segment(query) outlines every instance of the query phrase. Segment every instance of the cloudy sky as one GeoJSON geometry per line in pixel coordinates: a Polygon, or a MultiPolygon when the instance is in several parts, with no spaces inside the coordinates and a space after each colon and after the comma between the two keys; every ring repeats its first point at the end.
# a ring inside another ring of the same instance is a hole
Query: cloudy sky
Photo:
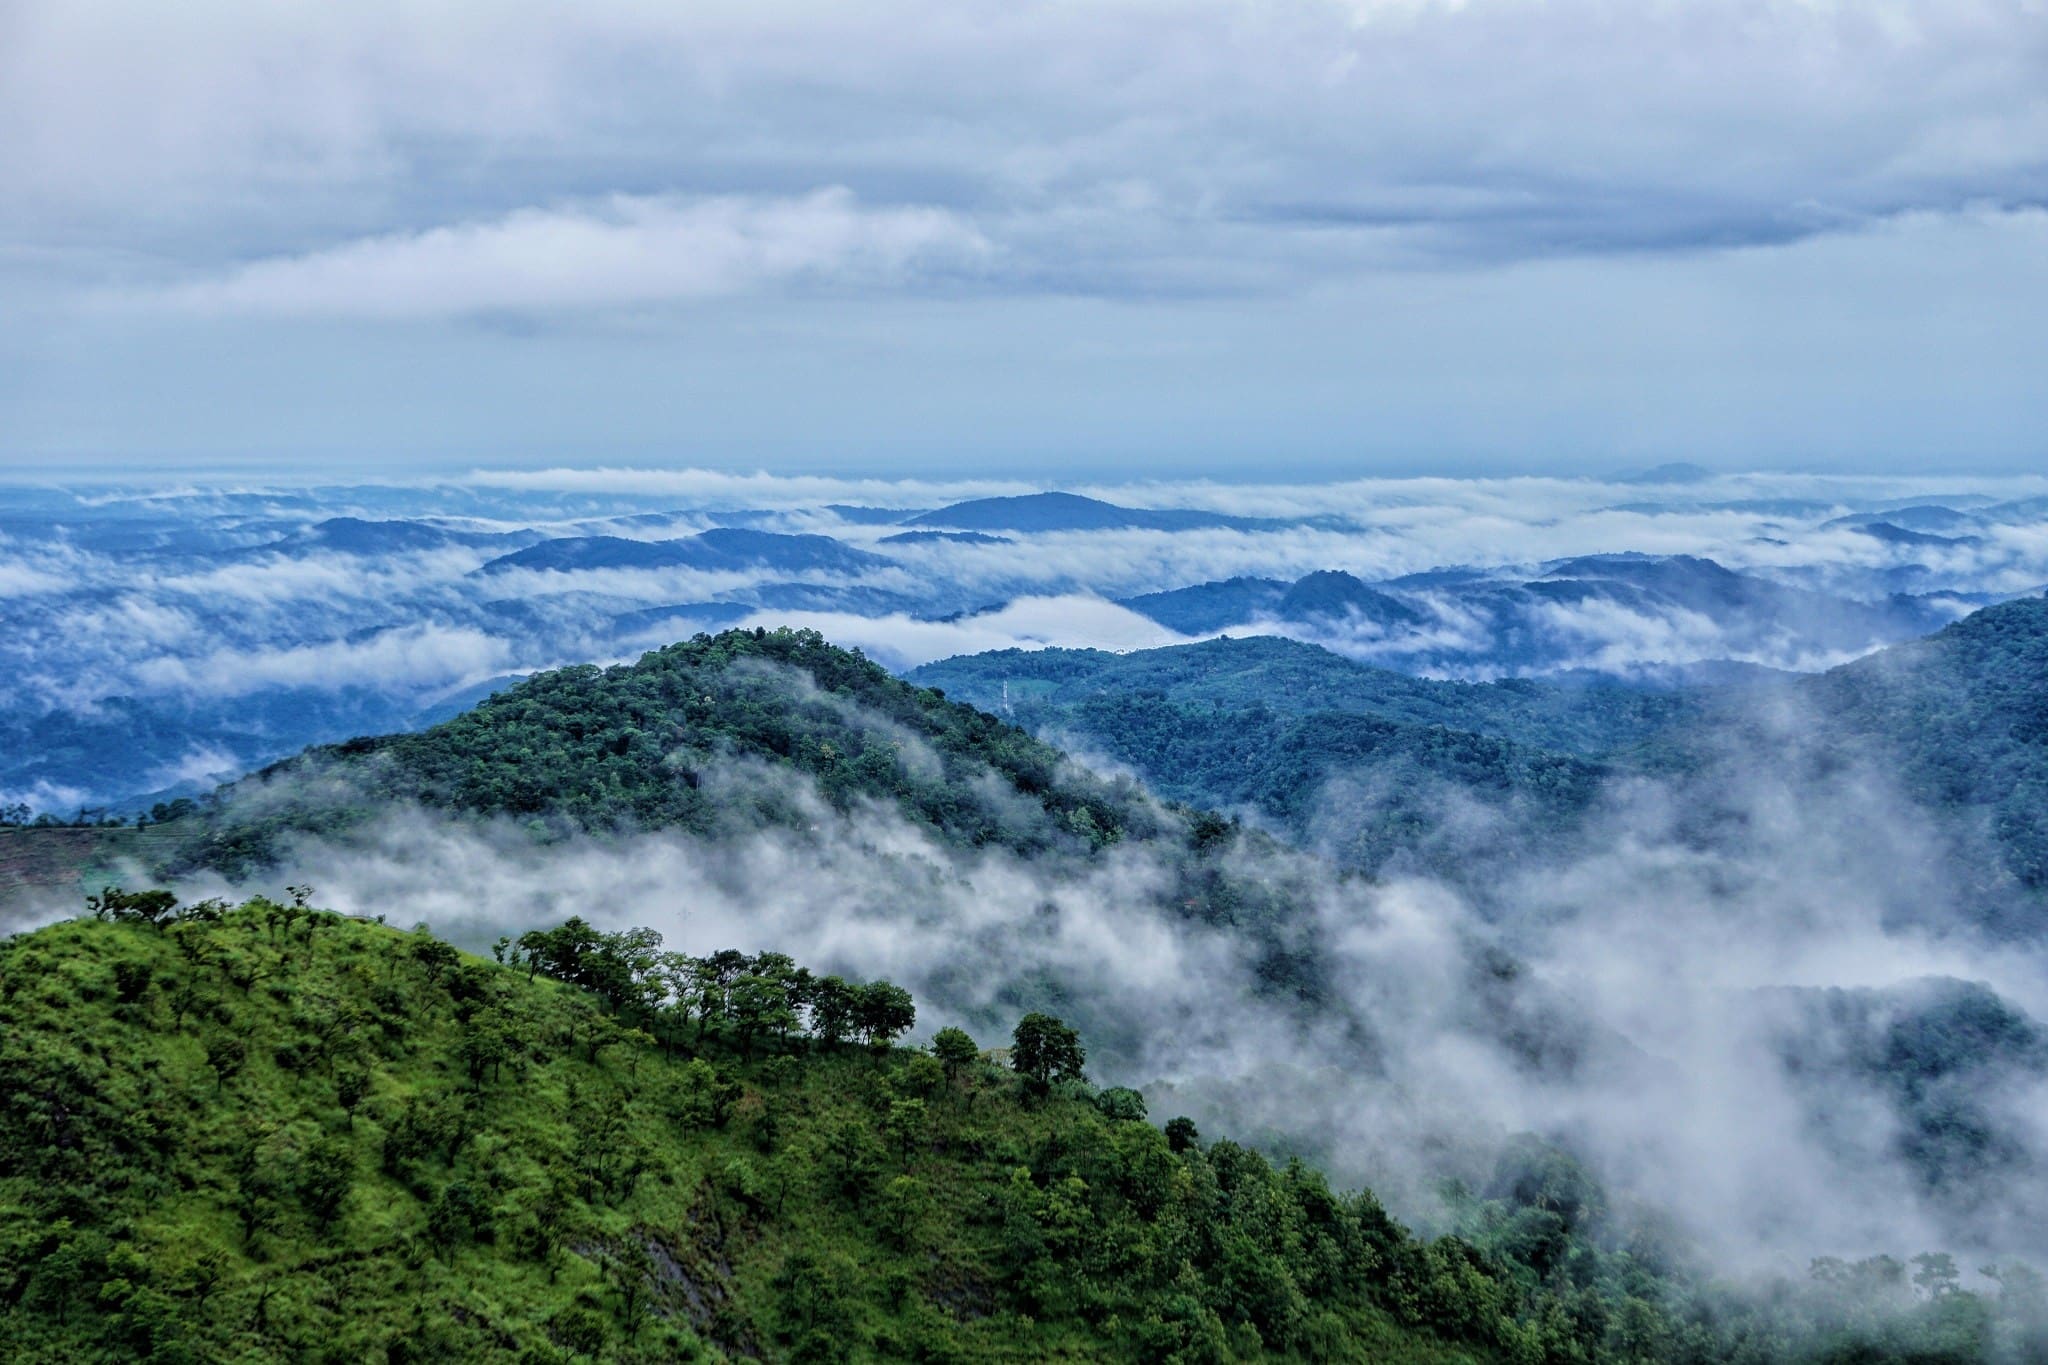
{"type": "Polygon", "coordinates": [[[1296,0],[888,0],[884,3],[355,4],[0,0],[0,468],[21,472],[222,468],[379,470],[601,461],[806,471],[1231,474],[1613,469],[1666,460],[1821,469],[2029,469],[2048,454],[2048,2],[2041,0],[1296,0]]]}

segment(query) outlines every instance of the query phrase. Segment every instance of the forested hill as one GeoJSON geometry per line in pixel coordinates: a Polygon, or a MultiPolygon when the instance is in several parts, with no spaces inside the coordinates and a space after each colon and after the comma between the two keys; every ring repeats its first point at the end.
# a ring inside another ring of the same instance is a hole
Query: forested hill
{"type": "Polygon", "coordinates": [[[1968,843],[1990,840],[1977,872],[1984,896],[2018,898],[1991,918],[2033,924],[2048,886],[2048,599],[2029,597],[1986,608],[1924,639],[1894,646],[1818,675],[1788,675],[1738,688],[1651,692],[1574,681],[1518,680],[1476,685],[1418,679],[1353,662],[1313,646],[1271,638],[1227,639],[1120,655],[1091,651],[1006,651],[941,661],[911,672],[910,678],[998,709],[1021,726],[1129,766],[1161,793],[1205,808],[1250,809],[1354,865],[1376,868],[1405,853],[1448,875],[1473,866],[1462,847],[1431,856],[1431,832],[1448,827],[1432,794],[1474,799],[1498,815],[1492,848],[1510,859],[1571,853],[1573,832],[1607,776],[1650,774],[1694,786],[1710,804],[1730,765],[1796,780],[1855,758],[1884,774],[1968,843]]]}
{"type": "Polygon", "coordinates": [[[1029,853],[1055,847],[1085,849],[1162,832],[1158,809],[1133,783],[1098,779],[1017,726],[899,679],[857,653],[832,646],[814,631],[733,631],[674,644],[626,665],[571,667],[534,676],[427,730],[316,747],[223,791],[215,811],[194,821],[171,867],[207,865],[235,874],[272,861],[279,836],[293,829],[334,834],[397,802],[529,822],[538,834],[678,828],[698,833],[805,821],[803,792],[775,775],[800,775],[836,807],[877,799],[959,845],[998,844],[1029,853]]]}
{"type": "Polygon", "coordinates": [[[1923,640],[1900,645],[1802,682],[1798,691],[1827,739],[1881,752],[1917,798],[1933,806],[1970,812],[1990,827],[2012,876],[2034,891],[2048,890],[2048,598],[2030,597],[1985,608],[1923,640]]]}
{"type": "Polygon", "coordinates": [[[1617,754],[1637,750],[1701,711],[1694,697],[1597,684],[1514,681],[1474,684],[1421,679],[1354,662],[1311,644],[1253,636],[1118,655],[1086,650],[1006,651],[941,661],[908,676],[1001,711],[1019,725],[1130,768],[1163,796],[1207,809],[1248,810],[1351,867],[1377,871],[1394,859],[1444,875],[1493,880],[1492,867],[1558,851],[1591,805],[1617,754]],[[1513,813],[1480,858],[1462,839],[1453,811],[1484,806],[1513,813]]]}
{"type": "Polygon", "coordinates": [[[1154,1127],[1137,1092],[1087,1085],[1085,1042],[1053,1017],[1026,1015],[998,1054],[949,1029],[921,1051],[891,1045],[916,1019],[915,1001],[891,984],[816,977],[779,953],[675,955],[647,930],[603,934],[576,920],[499,945],[499,962],[464,955],[440,940],[310,908],[298,901],[178,906],[169,893],[103,894],[98,918],[61,924],[0,944],[0,1357],[65,1362],[455,1362],[1247,1360],[1452,1362],[2017,1361],[2048,1344],[2034,1282],[2010,1270],[2000,1299],[1963,1291],[1946,1257],[1922,1257],[1911,1289],[1897,1260],[1816,1264],[1814,1281],[1746,1301],[1707,1290],[1602,1237],[1599,1191],[1554,1159],[1505,1164],[1491,1197],[1466,1201],[1467,1235],[1424,1242],[1391,1221],[1370,1194],[1341,1194],[1300,1163],[1281,1166],[1179,1120],[1154,1127]]]}
{"type": "Polygon", "coordinates": [[[1399,725],[1435,726],[1475,733],[1523,746],[1591,757],[1645,741],[1697,707],[1688,696],[1603,682],[1564,682],[1517,679],[1478,684],[1422,678],[1353,661],[1316,645],[1273,636],[1246,636],[1119,654],[1087,649],[1004,650],[938,661],[910,671],[907,678],[993,711],[1028,715],[1034,707],[1077,705],[1095,697],[1152,694],[1182,706],[1239,711],[1260,706],[1283,713],[1343,712],[1399,725]]]}

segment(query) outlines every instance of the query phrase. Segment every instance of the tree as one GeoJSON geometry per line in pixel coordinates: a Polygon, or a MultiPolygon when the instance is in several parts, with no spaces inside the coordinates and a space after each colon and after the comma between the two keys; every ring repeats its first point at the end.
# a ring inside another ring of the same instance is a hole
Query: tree
{"type": "Polygon", "coordinates": [[[472,1019],[464,1031],[458,1049],[469,1079],[476,1089],[482,1089],[485,1072],[489,1071],[495,1082],[501,1064],[511,1055],[510,1041],[501,1023],[487,1015],[472,1019]]]}
{"type": "Polygon", "coordinates": [[[816,1040],[827,1047],[835,1045],[845,1037],[852,1025],[856,992],[844,979],[834,974],[817,980],[813,985],[809,1005],[811,1033],[816,1040]]]}
{"type": "Polygon", "coordinates": [[[884,980],[876,980],[856,989],[852,1021],[873,1048],[885,1048],[898,1036],[914,1025],[916,1016],[913,998],[907,990],[884,980]]]}
{"type": "Polygon", "coordinates": [[[353,1114],[370,1092],[371,1076],[367,1069],[359,1065],[345,1064],[336,1067],[334,1073],[338,1104],[344,1112],[349,1129],[353,1130],[353,1114]]]}
{"type": "Polygon", "coordinates": [[[619,1297],[619,1318],[630,1341],[637,1338],[650,1309],[649,1295],[654,1273],[652,1258],[646,1246],[637,1239],[629,1239],[600,1262],[607,1278],[611,1281],[619,1297]]]}
{"type": "Polygon", "coordinates": [[[1930,1299],[1941,1300],[1961,1292],[1959,1274],[1952,1254],[1928,1252],[1912,1257],[1912,1264],[1918,1268],[1912,1276],[1913,1285],[1927,1293],[1930,1299]]]}
{"type": "Polygon", "coordinates": [[[695,961],[692,968],[692,995],[698,1008],[698,1037],[701,1042],[712,1019],[723,1018],[726,1012],[728,987],[743,973],[747,965],[747,958],[736,950],[726,949],[695,961]]]}
{"type": "Polygon", "coordinates": [[[928,1054],[918,1053],[909,1057],[890,1080],[891,1088],[901,1095],[919,1098],[927,1098],[936,1093],[945,1085],[947,1078],[944,1066],[938,1059],[928,1054]]]}
{"type": "Polygon", "coordinates": [[[87,897],[87,906],[97,918],[105,920],[135,920],[160,928],[174,912],[178,904],[176,896],[170,891],[160,889],[133,893],[124,892],[120,887],[106,886],[99,895],[87,897]]]}
{"type": "Polygon", "coordinates": [[[794,1013],[789,1009],[782,983],[754,973],[738,977],[729,991],[730,1010],[744,1058],[751,1059],[753,1041],[762,1032],[786,1033],[795,1023],[794,1013]]]}
{"type": "Polygon", "coordinates": [[[931,1200],[925,1184],[914,1177],[903,1175],[890,1180],[882,1192],[883,1219],[897,1245],[906,1249],[912,1248],[919,1239],[919,1233],[931,1210],[931,1200]]]}
{"type": "Polygon", "coordinates": [[[1197,1147],[1199,1142],[1199,1133],[1197,1127],[1192,1120],[1184,1116],[1179,1116],[1169,1121],[1163,1129],[1171,1150],[1176,1153],[1184,1152],[1197,1147]]]}
{"type": "Polygon", "coordinates": [[[1114,1121],[1125,1122],[1143,1121],[1147,1115],[1147,1108],[1142,1094],[1137,1090],[1125,1087],[1112,1087],[1102,1091],[1096,1098],[1097,1107],[1104,1115],[1114,1121]]]}
{"type": "Polygon", "coordinates": [[[933,1038],[932,1053],[944,1066],[949,1081],[956,1080],[963,1069],[974,1062],[979,1057],[979,1049],[970,1035],[960,1028],[950,1026],[940,1030],[933,1038]]]}
{"type": "Polygon", "coordinates": [[[907,1160],[918,1145],[924,1140],[927,1130],[927,1107],[922,1099],[899,1099],[891,1102],[884,1123],[884,1130],[898,1145],[902,1157],[907,1160]]]}
{"type": "Polygon", "coordinates": [[[1038,1011],[1023,1016],[1013,1032],[1012,1065],[1034,1091],[1042,1095],[1056,1082],[1082,1079],[1085,1054],[1077,1032],[1055,1017],[1038,1011]]]}
{"type": "Polygon", "coordinates": [[[217,1091],[224,1088],[225,1081],[239,1072],[247,1058],[247,1042],[241,1036],[220,1031],[209,1036],[205,1044],[208,1066],[216,1072],[217,1091]]]}
{"type": "Polygon", "coordinates": [[[411,944],[411,954],[422,966],[430,983],[437,982],[443,973],[459,961],[460,954],[453,946],[424,932],[417,932],[411,944]]]}
{"type": "Polygon", "coordinates": [[[330,1227],[338,1217],[353,1186],[355,1174],[354,1150],[347,1142],[331,1136],[318,1139],[310,1145],[301,1157],[295,1183],[300,1198],[317,1226],[322,1229],[330,1227]]]}

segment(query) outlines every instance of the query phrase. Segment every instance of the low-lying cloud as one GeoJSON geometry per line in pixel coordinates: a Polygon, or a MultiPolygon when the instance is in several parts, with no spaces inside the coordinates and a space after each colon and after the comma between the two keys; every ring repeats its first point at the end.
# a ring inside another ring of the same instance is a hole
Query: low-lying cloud
{"type": "MultiPolygon", "coordinates": [[[[1100,1080],[1149,1086],[1158,1115],[1191,1111],[1212,1135],[1237,1134],[1318,1156],[1347,1180],[1372,1183],[1408,1217],[1434,1217],[1436,1181],[1453,1175],[1480,1187],[1509,1135],[1531,1130],[1580,1154],[1618,1195],[1668,1214],[1729,1264],[1799,1269],[1812,1254],[1905,1253],[1938,1246],[1988,1255],[2046,1254],[2038,1220],[2048,1201],[2034,1165],[1990,1162],[1962,1183],[1935,1189],[1909,1152],[1893,1078],[1835,1064],[1841,1040],[1815,1026],[1827,1001],[1870,990],[1879,1026],[1941,990],[1927,976],[1982,982],[2038,1018],[2048,1006],[2048,965],[2035,953],[1900,917],[1953,870],[1927,818],[1866,771],[1813,782],[1758,753],[1723,774],[1713,792],[1739,833],[1705,846],[1685,826],[1700,793],[1642,784],[1613,792],[1601,838],[1510,877],[1483,916],[1453,887],[1425,877],[1341,878],[1303,854],[1243,848],[1232,874],[1289,891],[1298,912],[1283,931],[1329,983],[1313,1009],[1266,988],[1252,939],[1179,914],[1162,847],[1131,841],[1090,858],[949,847],[882,805],[835,811],[804,781],[760,769],[706,775],[736,796],[763,783],[796,814],[785,823],[699,838],[671,831],[539,845],[514,825],[460,823],[400,810],[346,844],[300,843],[268,880],[312,880],[325,904],[406,924],[420,919],[473,944],[577,914],[609,926],[652,925],[684,951],[778,948],[822,969],[891,976],[918,993],[924,1032],[958,1021],[992,1044],[1025,1008],[1049,1004],[1085,1026],[1100,1080]]],[[[2031,1159],[2048,1158],[2048,1084],[2038,1072],[2013,1072],[1957,1090],[2031,1159]]],[[[248,889],[198,880],[185,893],[248,889]]]]}
{"type": "MultiPolygon", "coordinates": [[[[702,629],[803,624],[900,668],[944,656],[1013,647],[1151,648],[1205,634],[1151,622],[1115,600],[1239,575],[1287,581],[1334,569],[1372,583],[1460,564],[1509,585],[1541,575],[1549,560],[1592,553],[1693,554],[1769,582],[1828,595],[1774,623],[1639,602],[1565,603],[1511,617],[1423,581],[1398,588],[1425,618],[1399,630],[1368,620],[1230,620],[1213,629],[1294,635],[1380,666],[1463,678],[1578,668],[1652,675],[1663,665],[1729,659],[1797,669],[1825,667],[1897,637],[1891,625],[1861,633],[1834,619],[1908,593],[1922,604],[1900,618],[1923,630],[1994,598],[2048,583],[2048,481],[2031,478],[1849,479],[1792,475],[1721,475],[1662,485],[1575,479],[1376,479],[1317,485],[1185,483],[1083,486],[1078,491],[1123,504],[1265,519],[1245,528],[1006,531],[1000,541],[889,543],[898,516],[965,498],[1035,491],[1007,480],[918,481],[647,468],[476,472],[459,482],[341,487],[184,487],[4,493],[9,538],[0,542],[0,663],[17,682],[0,713],[29,733],[46,713],[101,714],[110,698],[141,698],[162,748],[127,758],[166,773],[194,746],[266,761],[351,726],[403,726],[454,687],[567,663],[619,661],[702,629]],[[732,526],[827,536],[888,562],[850,574],[763,558],[719,569],[477,570],[534,537],[609,535],[648,541],[732,526]],[[299,703],[244,725],[245,701],[365,688],[390,696],[393,706],[363,716],[330,707],[320,723],[298,723],[299,703]],[[1881,539],[1837,518],[1931,505],[1949,508],[1950,539],[1881,539]],[[310,531],[331,516],[358,518],[338,545],[310,531]],[[1511,658],[1495,648],[1505,631],[1529,645],[1511,658]]],[[[0,766],[0,783],[51,783],[111,801],[139,794],[107,753],[64,769],[0,766]]]]}
{"type": "Polygon", "coordinates": [[[272,687],[371,687],[400,691],[439,688],[482,680],[505,670],[512,656],[508,642],[475,630],[421,625],[398,628],[360,639],[255,651],[218,650],[192,660],[169,658],[147,661],[135,671],[144,686],[165,691],[198,691],[217,697],[236,697],[272,687]]]}

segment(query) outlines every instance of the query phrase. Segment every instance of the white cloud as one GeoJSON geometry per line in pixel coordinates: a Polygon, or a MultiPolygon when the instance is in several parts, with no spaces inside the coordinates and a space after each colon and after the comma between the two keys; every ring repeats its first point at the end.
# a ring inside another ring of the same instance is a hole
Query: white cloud
{"type": "Polygon", "coordinates": [[[228,698],[278,686],[328,688],[357,685],[404,691],[478,681],[506,670],[512,654],[507,642],[477,630],[421,624],[396,628],[359,640],[339,640],[274,649],[221,650],[193,659],[165,656],[148,659],[134,671],[142,685],[158,691],[194,690],[228,698]]]}
{"type": "Polygon", "coordinates": [[[997,610],[949,620],[921,620],[902,615],[870,617],[818,612],[761,612],[742,624],[785,625],[816,629],[839,646],[858,647],[890,668],[906,668],[944,657],[1009,648],[1071,647],[1124,651],[1183,643],[1189,639],[1098,596],[1078,595],[1018,598],[997,610]]]}
{"type": "Polygon", "coordinates": [[[700,199],[616,195],[592,204],[520,210],[501,217],[355,240],[300,255],[256,260],[218,278],[180,285],[152,296],[161,302],[202,311],[338,317],[417,318],[617,308],[684,302],[786,284],[859,285],[899,282],[909,275],[966,268],[989,250],[986,239],[954,213],[927,207],[863,208],[842,188],[789,198],[720,197],[700,199]]]}
{"type": "Polygon", "coordinates": [[[158,241],[218,221],[238,223],[237,240],[437,220],[421,204],[462,195],[505,209],[609,186],[802,189],[820,166],[864,193],[915,186],[1004,215],[1023,283],[1124,278],[1209,287],[1288,279],[1293,269],[1440,253],[1506,255],[1774,241],[1917,209],[2028,201],[2048,151],[2048,97],[2034,0],[1902,0],[1884,7],[1749,0],[1670,6],[1600,0],[1251,4],[1196,0],[1165,11],[1144,0],[1054,6],[915,0],[849,8],[790,0],[674,6],[607,0],[566,8],[519,0],[503,5],[284,7],[239,0],[173,10],[32,0],[9,10],[0,66],[0,210],[58,249],[80,218],[158,241]]]}
{"type": "Polygon", "coordinates": [[[32,595],[57,591],[66,586],[66,580],[32,564],[21,560],[0,560],[0,598],[32,595]]]}

